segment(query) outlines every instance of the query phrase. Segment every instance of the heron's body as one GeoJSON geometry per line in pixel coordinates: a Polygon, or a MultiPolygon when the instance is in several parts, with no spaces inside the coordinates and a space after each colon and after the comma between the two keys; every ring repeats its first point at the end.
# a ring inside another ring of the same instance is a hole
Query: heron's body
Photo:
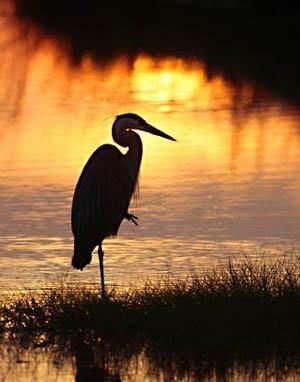
{"type": "Polygon", "coordinates": [[[133,220],[133,215],[128,214],[129,203],[136,188],[143,150],[141,138],[130,128],[145,130],[169,139],[174,139],[149,125],[140,117],[134,114],[124,114],[118,117],[113,125],[113,137],[115,142],[124,147],[128,147],[127,153],[123,154],[117,147],[107,144],[101,146],[93,153],[84,167],[75,189],[72,207],[72,229],[74,237],[74,254],[72,260],[72,264],[75,268],[82,269],[91,262],[91,254],[95,247],[99,246],[99,253],[102,287],[102,292],[104,296],[104,283],[103,260],[102,241],[107,237],[116,235],[122,221],[125,217],[133,220]],[[147,127],[140,126],[142,123],[147,127]]]}
{"type": "Polygon", "coordinates": [[[74,194],[72,210],[72,229],[75,240],[73,263],[74,267],[82,269],[91,261],[91,253],[97,245],[101,245],[104,238],[117,235],[118,229],[128,210],[129,205],[136,186],[142,155],[142,143],[138,134],[133,133],[136,137],[136,145],[129,148],[128,152],[124,155],[117,147],[107,144],[99,147],[92,155],[86,164],[78,181],[74,194]]]}

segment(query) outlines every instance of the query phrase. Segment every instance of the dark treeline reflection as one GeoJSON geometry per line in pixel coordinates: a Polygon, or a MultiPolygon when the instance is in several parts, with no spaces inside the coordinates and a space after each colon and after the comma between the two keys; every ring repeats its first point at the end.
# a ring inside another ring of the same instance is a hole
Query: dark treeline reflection
{"type": "MultiPolygon", "coordinates": [[[[146,341],[138,338],[122,336],[116,337],[97,338],[94,333],[81,333],[81,335],[64,339],[56,337],[51,344],[37,340],[38,345],[21,340],[14,352],[14,347],[10,347],[11,354],[15,354],[17,359],[22,359],[22,352],[30,352],[34,352],[37,346],[57,365],[63,365],[72,359],[74,363],[75,382],[89,382],[111,381],[118,382],[124,380],[138,381],[144,380],[146,376],[152,380],[166,381],[183,380],[192,382],[206,380],[231,381],[241,381],[266,380],[281,381],[299,374],[299,361],[294,357],[285,354],[284,356],[278,351],[265,348],[243,348],[233,349],[229,347],[212,347],[205,348],[200,344],[191,346],[186,343],[174,343],[168,339],[161,338],[146,341]]],[[[14,363],[14,357],[10,355],[11,362],[14,363]]]]}
{"type": "Polygon", "coordinates": [[[21,20],[30,20],[39,25],[44,33],[61,37],[70,43],[70,53],[74,64],[78,64],[87,52],[97,60],[104,60],[121,52],[134,55],[141,51],[154,55],[177,55],[198,58],[206,63],[209,76],[220,73],[234,83],[246,78],[266,87],[276,95],[284,97],[298,103],[300,99],[300,85],[298,42],[300,27],[299,6],[277,1],[217,2],[141,1],[125,2],[121,1],[107,2],[90,1],[86,2],[76,1],[67,1],[63,3],[56,1],[16,1],[16,11],[21,20]],[[211,7],[206,6],[209,2],[211,7]]]}

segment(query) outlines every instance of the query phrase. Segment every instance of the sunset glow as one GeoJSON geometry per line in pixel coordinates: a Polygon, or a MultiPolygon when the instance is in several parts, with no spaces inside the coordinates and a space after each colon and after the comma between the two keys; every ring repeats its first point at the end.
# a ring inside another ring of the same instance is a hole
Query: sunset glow
{"type": "MultiPolygon", "coordinates": [[[[111,254],[108,260],[108,270],[118,268],[110,275],[120,280],[124,269],[129,273],[139,273],[142,269],[155,272],[163,267],[164,257],[159,261],[154,260],[158,254],[155,249],[157,241],[176,265],[182,266],[189,258],[196,262],[212,262],[211,253],[219,254],[244,248],[250,251],[260,243],[261,236],[271,249],[283,230],[293,238],[299,228],[292,225],[294,216],[300,216],[298,171],[300,154],[298,128],[299,120],[285,113],[285,105],[270,102],[267,111],[263,114],[257,101],[261,92],[265,98],[269,94],[244,80],[237,88],[219,74],[208,75],[206,65],[199,60],[173,56],[151,56],[141,52],[133,57],[120,55],[103,64],[86,55],[74,66],[67,54],[68,44],[46,37],[38,44],[34,43],[34,32],[26,40],[15,30],[7,29],[1,37],[3,43],[13,38],[15,42],[13,50],[8,44],[1,54],[4,69],[0,74],[0,100],[5,100],[0,128],[0,151],[1,177],[5,186],[1,197],[11,200],[3,209],[10,224],[2,223],[5,236],[3,265],[10,265],[10,252],[23,251],[32,257],[31,267],[37,266],[39,253],[49,254],[48,264],[63,268],[69,266],[69,256],[72,249],[69,223],[72,192],[84,164],[93,151],[102,143],[112,143],[111,128],[115,115],[130,111],[138,113],[155,126],[176,138],[176,143],[145,133],[141,133],[144,149],[141,171],[140,200],[136,209],[142,220],[141,226],[138,230],[125,223],[121,226],[122,246],[119,238],[106,241],[105,246],[111,254]],[[283,229],[273,221],[278,212],[287,218],[283,229]],[[246,224],[254,216],[253,209],[256,205],[255,214],[257,228],[246,224]],[[284,191],[279,201],[273,191],[278,188],[284,191]],[[18,67],[11,65],[12,59],[23,64],[18,67]],[[44,238],[39,246],[35,244],[37,236],[44,238]],[[130,247],[131,257],[121,255],[130,247]],[[271,236],[268,228],[271,221],[274,226],[271,236]],[[151,268],[155,262],[158,268],[151,268]],[[120,255],[123,261],[121,269],[120,255]]],[[[95,263],[90,269],[94,276],[97,268],[95,263]]]]}

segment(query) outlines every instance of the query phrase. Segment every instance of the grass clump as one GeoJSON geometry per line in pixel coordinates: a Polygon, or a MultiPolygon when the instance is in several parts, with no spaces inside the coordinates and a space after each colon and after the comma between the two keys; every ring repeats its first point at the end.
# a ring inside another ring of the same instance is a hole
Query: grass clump
{"type": "Polygon", "coordinates": [[[23,336],[43,333],[48,342],[54,335],[63,338],[81,333],[93,333],[98,336],[127,335],[187,344],[201,344],[205,347],[214,346],[238,347],[243,345],[259,347],[274,346],[296,349],[300,341],[300,279],[298,271],[299,259],[290,263],[286,260],[269,263],[265,261],[253,261],[246,259],[241,262],[230,261],[226,267],[192,275],[183,281],[168,279],[155,284],[150,282],[146,283],[144,287],[122,292],[111,290],[108,298],[104,300],[99,298],[98,288],[66,288],[45,290],[41,295],[25,294],[9,302],[4,302],[0,308],[1,330],[8,336],[23,336]]]}

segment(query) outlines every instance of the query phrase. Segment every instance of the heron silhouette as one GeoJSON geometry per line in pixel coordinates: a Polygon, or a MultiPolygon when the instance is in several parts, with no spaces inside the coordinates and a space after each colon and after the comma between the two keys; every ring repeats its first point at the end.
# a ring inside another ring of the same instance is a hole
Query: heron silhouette
{"type": "Polygon", "coordinates": [[[105,297],[104,267],[103,262],[104,253],[102,249],[102,243],[105,238],[117,235],[121,223],[124,218],[137,225],[137,217],[128,212],[130,201],[136,188],[143,150],[141,137],[132,130],[140,130],[174,141],[175,139],[147,123],[142,117],[133,113],[125,113],[117,116],[112,126],[112,132],[113,140],[122,147],[129,147],[125,155],[115,146],[108,144],[102,145],[91,155],[83,169],[76,186],[72,206],[72,229],[74,237],[74,252],[72,260],[73,267],[82,270],[91,261],[93,249],[98,245],[98,251],[101,282],[101,296],[105,297]]]}

